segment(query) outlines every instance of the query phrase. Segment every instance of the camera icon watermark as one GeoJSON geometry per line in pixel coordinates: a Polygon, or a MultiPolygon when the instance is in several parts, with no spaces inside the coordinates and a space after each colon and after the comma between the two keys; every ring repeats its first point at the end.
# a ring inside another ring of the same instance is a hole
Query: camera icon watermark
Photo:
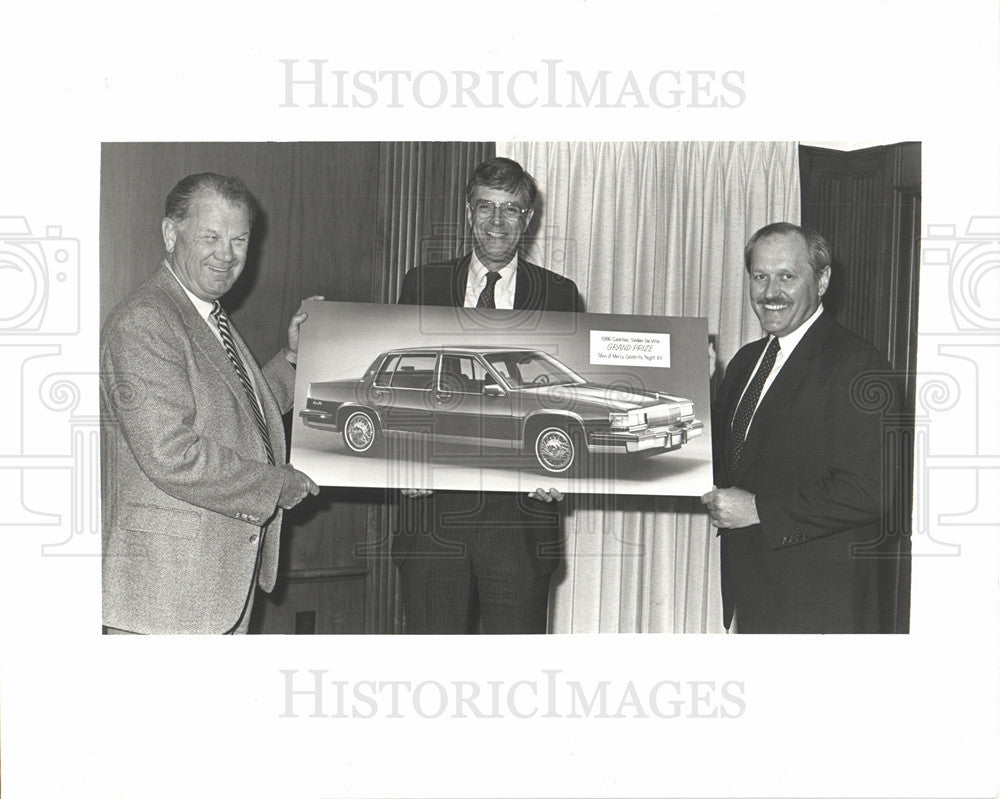
{"type": "Polygon", "coordinates": [[[24,216],[0,216],[0,334],[68,335],[78,333],[80,328],[80,246],[78,239],[63,237],[61,225],[46,226],[44,236],[34,236],[24,216]]]}
{"type": "Polygon", "coordinates": [[[973,216],[969,221],[963,234],[958,234],[958,227],[953,224],[940,224],[928,225],[926,234],[922,240],[923,263],[929,267],[945,267],[949,269],[949,283],[950,307],[957,330],[965,332],[995,332],[1000,324],[1000,216],[973,216]]]}

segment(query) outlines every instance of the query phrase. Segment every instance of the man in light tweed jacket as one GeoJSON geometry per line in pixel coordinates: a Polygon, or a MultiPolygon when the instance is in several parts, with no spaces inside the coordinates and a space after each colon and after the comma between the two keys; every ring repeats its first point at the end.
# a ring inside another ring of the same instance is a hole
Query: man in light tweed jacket
{"type": "Polygon", "coordinates": [[[245,265],[256,203],[240,180],[205,172],[185,178],[168,194],[162,231],[166,254],[163,262],[138,290],[113,310],[102,329],[101,358],[103,549],[103,622],[108,633],[246,633],[256,584],[268,592],[275,586],[281,513],[319,490],[309,477],[285,463],[285,443],[281,416],[292,404],[301,311],[290,320],[287,345],[261,369],[217,302],[234,285],[245,265]]]}

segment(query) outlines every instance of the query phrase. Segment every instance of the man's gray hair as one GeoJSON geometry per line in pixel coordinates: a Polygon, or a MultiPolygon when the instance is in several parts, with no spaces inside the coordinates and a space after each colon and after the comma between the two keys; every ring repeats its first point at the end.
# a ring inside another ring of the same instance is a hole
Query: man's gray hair
{"type": "Polygon", "coordinates": [[[515,161],[502,157],[495,157],[478,164],[466,188],[466,201],[471,204],[474,189],[478,186],[506,191],[519,197],[526,205],[525,210],[534,209],[538,194],[536,181],[515,161]]]}
{"type": "Polygon", "coordinates": [[[205,172],[187,176],[177,183],[167,196],[165,204],[165,217],[179,222],[187,218],[190,213],[192,203],[197,196],[205,192],[215,193],[233,205],[243,205],[247,210],[251,228],[257,214],[257,206],[256,201],[244,182],[237,177],[220,175],[215,173],[205,172]]]}
{"type": "Polygon", "coordinates": [[[786,222],[778,222],[764,226],[754,233],[746,244],[744,252],[746,271],[750,273],[754,250],[758,242],[764,239],[780,235],[798,235],[806,244],[808,251],[808,260],[814,271],[818,275],[831,266],[832,258],[830,246],[824,237],[814,230],[786,222]]]}

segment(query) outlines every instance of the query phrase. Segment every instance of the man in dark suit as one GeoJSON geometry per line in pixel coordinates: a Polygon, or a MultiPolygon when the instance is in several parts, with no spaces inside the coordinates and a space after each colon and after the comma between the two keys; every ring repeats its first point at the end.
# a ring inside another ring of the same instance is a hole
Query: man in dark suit
{"type": "Polygon", "coordinates": [[[255,204],[245,185],[237,179],[205,172],[182,179],[168,195],[161,227],[166,257],[144,284],[111,312],[102,330],[101,359],[103,550],[103,619],[108,633],[246,633],[256,585],[269,592],[276,578],[281,512],[319,490],[309,477],[285,463],[285,443],[281,415],[291,407],[300,324],[306,313],[295,314],[288,329],[288,344],[261,369],[217,302],[237,281],[245,265],[255,204]]]}
{"type": "MultiPolygon", "coordinates": [[[[538,490],[531,495],[461,491],[436,492],[406,491],[402,504],[400,532],[392,540],[392,555],[400,570],[408,633],[475,633],[480,626],[485,633],[542,633],[546,632],[549,579],[559,560],[560,525],[558,512],[552,503],[562,498],[558,491],[538,490]]],[[[532,218],[537,197],[536,183],[515,161],[496,157],[478,165],[466,189],[467,222],[473,236],[473,251],[453,261],[420,266],[406,274],[398,303],[523,310],[582,311],[578,290],[572,281],[520,258],[517,250],[532,218]]]]}
{"type": "Polygon", "coordinates": [[[768,336],[741,349],[730,362],[716,402],[713,424],[716,489],[701,497],[721,535],[724,618],[727,629],[734,618],[740,633],[839,633],[879,631],[877,560],[864,557],[861,549],[879,539],[883,492],[880,417],[862,408],[856,392],[865,375],[887,375],[890,365],[872,346],[837,323],[820,303],[832,276],[829,245],[819,234],[787,223],[773,223],[756,232],[745,246],[745,262],[750,278],[750,303],[768,336]]]}

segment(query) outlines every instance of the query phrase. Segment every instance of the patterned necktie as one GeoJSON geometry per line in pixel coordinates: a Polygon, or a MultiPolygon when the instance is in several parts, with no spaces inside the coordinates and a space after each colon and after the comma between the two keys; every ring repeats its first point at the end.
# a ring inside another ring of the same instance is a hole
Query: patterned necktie
{"type": "Polygon", "coordinates": [[[215,301],[211,314],[217,325],[224,347],[248,398],[250,406],[265,448],[269,465],[274,465],[274,458],[267,430],[267,426],[245,367],[239,355],[234,342],[228,318],[219,301],[215,301]]]}
{"type": "Polygon", "coordinates": [[[498,272],[487,272],[486,277],[486,284],[479,296],[476,307],[479,308],[496,308],[495,301],[495,287],[501,276],[498,272]]]}
{"type": "Polygon", "coordinates": [[[734,416],[726,453],[727,467],[730,473],[734,473],[738,465],[749,426],[756,409],[764,384],[774,365],[780,346],[778,337],[772,337],[758,369],[745,391],[734,416]]]}

